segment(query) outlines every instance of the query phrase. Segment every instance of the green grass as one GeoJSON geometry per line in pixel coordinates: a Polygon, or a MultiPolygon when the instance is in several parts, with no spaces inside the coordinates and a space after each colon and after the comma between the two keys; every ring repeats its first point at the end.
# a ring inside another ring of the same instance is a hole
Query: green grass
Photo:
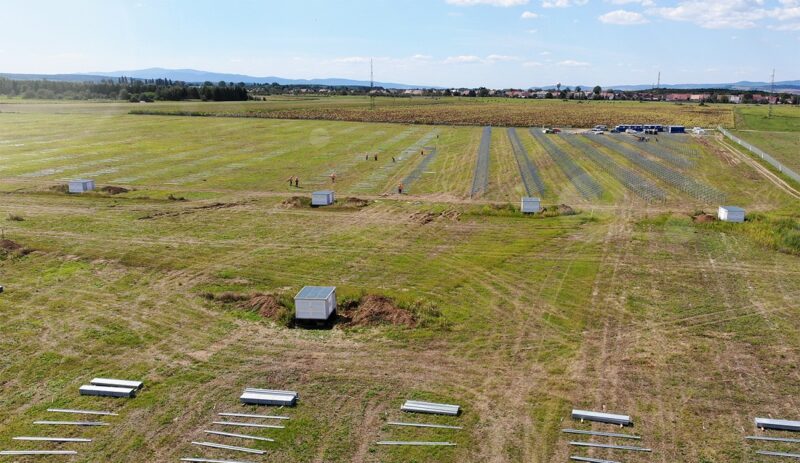
{"type": "MultiPolygon", "coordinates": [[[[25,219],[2,221],[4,236],[34,251],[0,257],[0,448],[11,448],[13,435],[36,435],[44,432],[32,420],[53,418],[46,407],[109,409],[120,413],[109,429],[62,430],[69,435],[94,438],[74,461],[173,461],[189,455],[232,458],[190,445],[222,411],[264,412],[236,402],[246,385],[299,390],[299,406],[278,413],[292,415],[286,430],[257,432],[276,443],[228,442],[266,449],[271,461],[455,463],[464,461],[566,461],[571,452],[561,427],[590,427],[568,421],[570,407],[604,408],[633,415],[636,433],[665,461],[747,461],[753,450],[741,438],[752,429],[752,416],[770,414],[791,417],[800,390],[796,354],[800,349],[797,204],[743,164],[730,164],[715,151],[713,140],[686,142],[698,152],[696,164],[684,172],[725,191],[752,219],[744,224],[693,224],[687,215],[700,205],[642,172],[669,192],[667,204],[648,205],[631,198],[622,185],[555,138],[555,141],[604,186],[606,194],[595,202],[584,201],[529,135],[518,133],[550,189],[544,205],[568,202],[578,213],[558,216],[526,216],[516,210],[520,178],[504,130],[495,128],[489,198],[497,204],[468,201],[480,128],[439,126],[438,150],[412,197],[379,196],[415,167],[416,156],[393,166],[385,156],[402,152],[429,133],[432,126],[108,114],[116,106],[15,103],[4,106],[0,115],[0,217],[18,215],[25,219]],[[303,285],[336,284],[340,300],[368,293],[388,295],[425,320],[419,327],[292,329],[231,305],[203,298],[204,292],[274,293],[288,301],[303,285]],[[371,198],[368,207],[311,208],[284,206],[284,199],[311,189],[289,189],[283,181],[293,171],[305,181],[335,166],[342,174],[337,180],[338,197],[356,193],[371,198]],[[102,186],[117,177],[139,177],[127,184],[136,190],[116,196],[104,194],[68,195],[50,190],[61,178],[110,167],[117,171],[97,175],[102,186]],[[147,387],[132,401],[80,397],[76,389],[96,375],[143,378],[147,387]],[[458,418],[404,415],[398,408],[406,398],[462,404],[458,418]],[[376,440],[453,440],[455,449],[380,448],[376,440]],[[454,432],[393,428],[388,420],[446,423],[465,427],[454,432]],[[352,155],[367,148],[381,151],[378,163],[352,155]],[[7,114],[5,108],[20,104],[21,113],[7,114]],[[281,153],[255,162],[258,153],[281,153]]],[[[632,462],[649,461],[638,455],[626,456],[632,462]]]]}

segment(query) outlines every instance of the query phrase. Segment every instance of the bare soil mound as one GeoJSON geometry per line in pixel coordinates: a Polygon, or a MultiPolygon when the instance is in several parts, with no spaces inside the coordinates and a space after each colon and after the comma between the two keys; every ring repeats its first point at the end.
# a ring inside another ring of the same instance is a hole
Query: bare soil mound
{"type": "Polygon", "coordinates": [[[8,255],[15,254],[19,256],[24,256],[32,252],[33,250],[25,247],[11,240],[7,239],[2,239],[0,242],[0,255],[8,255]]]}
{"type": "Polygon", "coordinates": [[[310,199],[304,197],[298,196],[293,196],[284,200],[280,204],[281,207],[289,209],[296,208],[303,208],[310,207],[311,203],[310,199]]]}
{"type": "Polygon", "coordinates": [[[367,207],[371,201],[355,197],[347,197],[344,201],[344,206],[349,207],[360,208],[367,207]]]}
{"type": "Polygon", "coordinates": [[[125,193],[130,191],[129,189],[122,187],[116,186],[112,186],[108,185],[110,186],[105,186],[100,189],[101,192],[107,193],[111,195],[115,195],[125,193]]]}
{"type": "Polygon", "coordinates": [[[438,219],[444,219],[453,221],[457,221],[460,219],[461,213],[454,210],[447,210],[439,213],[429,212],[417,212],[410,215],[410,219],[414,222],[423,225],[428,224],[438,219]]]}
{"type": "Polygon", "coordinates": [[[239,304],[240,307],[246,310],[258,312],[262,317],[269,318],[278,318],[282,316],[286,309],[274,295],[269,294],[255,293],[248,299],[239,304]]]}
{"type": "Polygon", "coordinates": [[[59,185],[54,185],[49,188],[49,190],[54,192],[61,193],[68,193],[69,189],[67,184],[57,184],[59,185]]]}
{"type": "Polygon", "coordinates": [[[14,251],[22,249],[23,247],[17,243],[11,240],[5,239],[1,240],[0,241],[0,249],[1,249],[5,251],[14,251]]]}
{"type": "Polygon", "coordinates": [[[699,214],[692,217],[693,221],[696,223],[710,223],[716,221],[716,217],[710,214],[704,213],[703,214],[699,214]]]}
{"type": "Polygon", "coordinates": [[[393,300],[387,297],[379,295],[367,295],[361,298],[357,306],[340,310],[342,316],[350,319],[344,326],[373,326],[388,325],[415,327],[417,322],[413,314],[395,304],[393,300]]]}
{"type": "Polygon", "coordinates": [[[572,207],[565,204],[561,204],[543,208],[541,214],[546,217],[567,216],[578,214],[572,207]]]}

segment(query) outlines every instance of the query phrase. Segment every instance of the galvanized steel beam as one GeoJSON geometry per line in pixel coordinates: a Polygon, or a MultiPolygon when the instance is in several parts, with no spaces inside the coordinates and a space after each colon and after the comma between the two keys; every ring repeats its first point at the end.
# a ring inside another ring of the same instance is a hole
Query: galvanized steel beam
{"type": "Polygon", "coordinates": [[[205,430],[204,432],[209,434],[228,437],[233,437],[252,440],[256,440],[270,442],[274,442],[275,440],[270,438],[234,433],[209,430],[205,430]]]}
{"type": "Polygon", "coordinates": [[[410,446],[456,446],[456,443],[444,442],[433,442],[411,441],[379,441],[375,443],[378,445],[387,445],[410,446]]]}
{"type": "Polygon", "coordinates": [[[243,447],[233,446],[223,444],[219,444],[211,442],[190,442],[195,445],[212,448],[248,453],[262,455],[266,453],[266,451],[262,450],[243,447]]]}
{"type": "Polygon", "coordinates": [[[44,425],[62,425],[85,426],[108,426],[110,423],[100,422],[78,421],[34,421],[33,424],[44,425]]]}
{"type": "Polygon", "coordinates": [[[600,459],[587,457],[575,456],[570,456],[570,460],[589,463],[618,463],[620,462],[610,460],[600,459]]]}
{"type": "Polygon", "coordinates": [[[574,441],[570,441],[568,445],[577,446],[588,447],[609,449],[618,450],[634,451],[645,452],[652,452],[652,449],[648,448],[630,446],[626,446],[605,444],[594,443],[590,442],[574,441]]]}
{"type": "Polygon", "coordinates": [[[44,437],[24,436],[12,437],[13,440],[26,441],[35,441],[58,442],[85,443],[92,442],[92,439],[84,438],[76,438],[54,437],[44,437]]]}
{"type": "Polygon", "coordinates": [[[588,435],[604,437],[622,438],[629,439],[641,440],[641,436],[626,434],[605,432],[585,430],[569,429],[562,429],[562,433],[575,434],[588,435]]]}
{"type": "Polygon", "coordinates": [[[387,422],[388,425],[401,426],[411,427],[432,428],[451,429],[455,429],[459,430],[464,428],[460,426],[441,425],[435,424],[414,423],[397,422],[387,422]]]}
{"type": "Polygon", "coordinates": [[[775,437],[757,436],[746,436],[746,439],[752,440],[765,441],[781,442],[788,443],[800,443],[800,439],[786,438],[775,437]]]}
{"type": "Polygon", "coordinates": [[[291,418],[287,416],[267,415],[252,414],[223,412],[218,414],[219,416],[236,417],[254,418],[269,419],[288,420],[291,418]]]}
{"type": "Polygon", "coordinates": [[[66,409],[50,408],[46,411],[51,412],[65,413],[78,414],[95,415],[112,416],[118,416],[118,413],[102,411],[85,410],[71,409],[66,409]]]}
{"type": "Polygon", "coordinates": [[[37,455],[75,455],[79,452],[68,450],[26,450],[22,451],[10,450],[0,451],[0,456],[14,456],[37,455]]]}
{"type": "Polygon", "coordinates": [[[770,451],[766,451],[758,450],[760,451],[756,451],[756,453],[761,455],[781,457],[800,459],[800,454],[793,453],[779,452],[770,451]]]}

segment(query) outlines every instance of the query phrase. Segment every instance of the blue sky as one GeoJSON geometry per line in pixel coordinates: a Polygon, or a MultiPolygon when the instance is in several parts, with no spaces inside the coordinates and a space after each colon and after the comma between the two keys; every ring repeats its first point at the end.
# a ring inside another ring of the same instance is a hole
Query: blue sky
{"type": "Polygon", "coordinates": [[[613,85],[654,83],[660,70],[663,83],[729,82],[743,80],[768,80],[773,67],[778,80],[800,79],[800,0],[422,0],[166,1],[30,1],[22,2],[2,1],[3,26],[0,30],[0,72],[54,73],[108,71],[153,67],[182,68],[293,78],[336,77],[369,79],[369,58],[374,57],[376,81],[445,86],[523,87],[554,84],[613,85]]]}

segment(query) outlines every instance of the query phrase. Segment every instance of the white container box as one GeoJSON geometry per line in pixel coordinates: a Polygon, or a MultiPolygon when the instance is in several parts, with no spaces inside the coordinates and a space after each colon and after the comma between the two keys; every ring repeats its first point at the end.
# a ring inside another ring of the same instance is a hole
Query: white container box
{"type": "Polygon", "coordinates": [[[720,206],[718,212],[718,219],[722,221],[739,223],[744,222],[745,218],[745,210],[741,208],[734,206],[720,206]]]}
{"type": "Polygon", "coordinates": [[[311,206],[328,206],[333,204],[335,199],[334,191],[330,190],[320,190],[312,193],[312,199],[311,206]]]}
{"type": "Polygon", "coordinates": [[[95,185],[94,180],[88,179],[78,179],[74,180],[70,180],[68,184],[68,189],[69,193],[82,193],[87,191],[91,191],[95,189],[95,185]]]}
{"type": "Polygon", "coordinates": [[[526,213],[537,213],[541,211],[541,202],[540,198],[530,197],[523,197],[521,200],[521,212],[526,213]]]}
{"type": "Polygon", "coordinates": [[[295,297],[296,318],[300,320],[314,320],[323,321],[327,320],[336,309],[336,297],[335,292],[336,288],[331,286],[305,286],[295,297]]]}

